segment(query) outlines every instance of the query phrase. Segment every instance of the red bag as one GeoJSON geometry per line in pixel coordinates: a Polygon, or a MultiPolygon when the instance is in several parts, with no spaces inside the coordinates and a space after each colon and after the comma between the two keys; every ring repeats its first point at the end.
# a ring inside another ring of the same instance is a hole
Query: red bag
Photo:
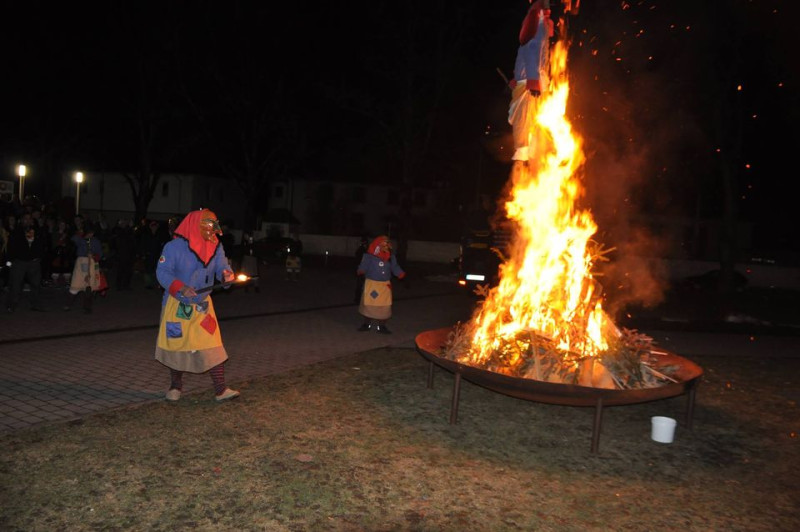
{"type": "Polygon", "coordinates": [[[104,272],[101,270],[97,273],[98,279],[98,286],[97,291],[104,297],[109,288],[106,276],[104,272]]]}

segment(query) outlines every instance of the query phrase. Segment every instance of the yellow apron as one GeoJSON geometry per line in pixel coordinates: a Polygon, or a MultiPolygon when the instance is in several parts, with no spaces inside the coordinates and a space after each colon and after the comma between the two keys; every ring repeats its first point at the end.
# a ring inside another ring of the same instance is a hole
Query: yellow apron
{"type": "Polygon", "coordinates": [[[100,264],[90,257],[77,257],[75,262],[69,292],[74,295],[85,290],[86,287],[91,287],[91,291],[97,291],[99,287],[99,282],[100,264]],[[87,274],[89,278],[87,283],[87,274]]]}
{"type": "Polygon", "coordinates": [[[364,317],[383,320],[391,318],[392,295],[391,281],[378,281],[367,279],[366,278],[359,311],[364,317]]]}
{"type": "Polygon", "coordinates": [[[223,346],[214,308],[210,297],[205,300],[209,305],[204,312],[198,305],[181,304],[176,298],[169,296],[162,313],[156,348],[156,360],[175,370],[201,373],[227,360],[228,356],[223,346]]]}
{"type": "Polygon", "coordinates": [[[157,344],[160,348],[171,351],[194,351],[221,346],[222,342],[212,301],[210,297],[205,300],[208,304],[207,311],[203,311],[196,305],[183,304],[173,297],[168,297],[162,316],[157,344]]]}

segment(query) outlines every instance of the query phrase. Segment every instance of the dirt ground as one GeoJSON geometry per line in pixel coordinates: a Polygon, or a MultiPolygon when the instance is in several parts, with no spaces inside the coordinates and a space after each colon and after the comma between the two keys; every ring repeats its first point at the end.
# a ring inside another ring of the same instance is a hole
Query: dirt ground
{"type": "Polygon", "coordinates": [[[599,453],[589,453],[594,409],[547,405],[510,398],[465,382],[462,386],[458,425],[448,425],[453,375],[436,368],[434,389],[426,389],[427,362],[412,349],[384,349],[349,356],[241,385],[242,397],[231,403],[216,405],[210,392],[184,397],[178,404],[156,403],[0,437],[0,529],[9,531],[56,530],[460,530],[666,530],[787,531],[800,529],[800,386],[800,359],[695,358],[706,372],[698,393],[693,432],[679,426],[672,444],[655,443],[650,437],[650,416],[663,415],[683,420],[686,397],[606,409],[599,453]]]}

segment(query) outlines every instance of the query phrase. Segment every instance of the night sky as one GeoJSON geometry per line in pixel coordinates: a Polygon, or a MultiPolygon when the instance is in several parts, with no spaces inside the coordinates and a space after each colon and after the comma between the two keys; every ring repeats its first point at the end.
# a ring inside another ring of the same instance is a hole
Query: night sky
{"type": "MultiPolygon", "coordinates": [[[[220,169],[243,170],[247,160],[263,161],[271,175],[369,182],[396,182],[411,174],[412,181],[452,187],[457,203],[473,203],[477,192],[496,195],[507,179],[510,128],[505,121],[509,95],[496,68],[511,76],[520,24],[528,5],[525,1],[442,1],[313,3],[207,2],[4,3],[4,107],[0,128],[3,179],[14,180],[14,165],[24,161],[31,168],[25,189],[45,198],[57,193],[55,176],[73,169],[116,171],[133,169],[140,165],[143,139],[153,143],[152,161],[159,170],[224,174],[220,169]]],[[[786,188],[797,172],[798,74],[790,32],[790,1],[679,2],[584,2],[569,24],[572,40],[570,117],[585,141],[587,202],[602,225],[644,214],[719,216],[722,169],[734,170],[740,219],[753,222],[760,248],[796,249],[797,241],[788,220],[797,200],[786,188]]]]}

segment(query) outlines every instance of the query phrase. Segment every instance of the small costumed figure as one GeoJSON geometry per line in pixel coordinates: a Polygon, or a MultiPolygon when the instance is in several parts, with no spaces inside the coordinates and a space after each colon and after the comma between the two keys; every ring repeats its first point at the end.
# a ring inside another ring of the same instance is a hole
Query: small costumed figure
{"type": "Polygon", "coordinates": [[[515,62],[514,77],[509,84],[512,90],[508,122],[512,125],[515,151],[512,160],[527,161],[532,154],[532,145],[535,141],[531,136],[531,121],[534,116],[537,98],[548,87],[549,57],[549,39],[554,33],[553,23],[550,17],[549,0],[537,0],[532,2],[523,21],[519,36],[519,46],[515,62]]]}
{"type": "Polygon", "coordinates": [[[63,307],[65,311],[69,311],[79,297],[82,297],[83,309],[85,313],[92,313],[93,294],[100,289],[100,261],[102,253],[102,245],[100,241],[94,234],[94,226],[87,222],[71,239],[75,249],[76,257],[69,289],[69,299],[67,304],[63,307]]]}
{"type": "Polygon", "coordinates": [[[174,239],[164,246],[156,267],[156,278],[165,291],[162,302],[161,318],[155,355],[155,359],[170,369],[171,385],[166,395],[167,401],[178,401],[181,394],[183,373],[210,373],[215,391],[216,400],[220,402],[238,397],[240,392],[228,388],[225,383],[224,364],[228,357],[222,342],[214,307],[208,292],[199,293],[195,290],[214,285],[215,280],[230,282],[235,278],[217,235],[222,232],[216,215],[211,210],[201,209],[188,214],[174,232],[174,239]]]}
{"type": "Polygon", "coordinates": [[[399,265],[392,251],[392,246],[387,236],[379,236],[373,240],[364,254],[357,269],[357,274],[365,276],[364,287],[358,312],[364,317],[364,323],[360,326],[359,331],[367,331],[373,328],[380,334],[391,334],[386,325],[386,321],[391,317],[392,301],[392,292],[391,279],[393,275],[400,279],[405,278],[405,273],[399,265]]]}

